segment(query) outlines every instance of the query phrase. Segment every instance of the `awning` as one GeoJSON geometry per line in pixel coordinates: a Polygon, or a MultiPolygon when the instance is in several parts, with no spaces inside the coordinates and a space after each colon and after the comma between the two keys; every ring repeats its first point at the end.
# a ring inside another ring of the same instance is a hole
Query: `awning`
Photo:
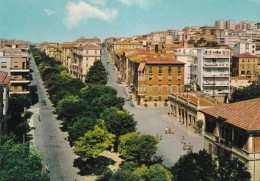
{"type": "Polygon", "coordinates": [[[145,64],[146,63],[140,63],[139,67],[138,68],[138,72],[141,71],[143,71],[145,64]]]}

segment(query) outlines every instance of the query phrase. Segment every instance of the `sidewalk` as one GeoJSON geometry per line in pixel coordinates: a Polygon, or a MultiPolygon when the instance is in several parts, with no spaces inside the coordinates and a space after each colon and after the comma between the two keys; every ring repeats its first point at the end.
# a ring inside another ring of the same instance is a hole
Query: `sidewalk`
{"type": "Polygon", "coordinates": [[[199,134],[194,132],[195,131],[194,129],[190,127],[185,127],[187,126],[183,125],[179,122],[172,116],[167,115],[169,114],[164,114],[163,116],[162,114],[162,119],[163,119],[172,123],[180,129],[190,135],[194,137],[203,137],[203,136],[199,134]]]}

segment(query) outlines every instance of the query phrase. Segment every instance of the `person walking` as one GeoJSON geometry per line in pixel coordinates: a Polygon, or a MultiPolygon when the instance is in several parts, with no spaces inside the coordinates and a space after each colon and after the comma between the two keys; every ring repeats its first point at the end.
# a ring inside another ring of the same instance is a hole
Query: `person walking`
{"type": "Polygon", "coordinates": [[[169,126],[168,131],[168,133],[171,134],[171,128],[169,126]]]}
{"type": "Polygon", "coordinates": [[[160,140],[162,140],[162,133],[160,136],[160,140]]]}
{"type": "Polygon", "coordinates": [[[156,136],[156,140],[159,140],[159,136],[157,132],[156,136]]]}
{"type": "Polygon", "coordinates": [[[172,128],[172,134],[174,134],[174,128],[172,128]]]}
{"type": "Polygon", "coordinates": [[[166,127],[165,132],[166,135],[168,132],[168,127],[166,127]]]}

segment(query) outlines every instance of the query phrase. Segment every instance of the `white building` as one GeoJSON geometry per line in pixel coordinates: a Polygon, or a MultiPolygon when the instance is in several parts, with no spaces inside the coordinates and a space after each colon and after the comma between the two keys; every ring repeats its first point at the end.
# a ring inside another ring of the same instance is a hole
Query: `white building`
{"type": "Polygon", "coordinates": [[[242,42],[235,44],[234,49],[234,55],[246,53],[253,55],[257,54],[256,53],[256,44],[253,42],[242,42]]]}
{"type": "Polygon", "coordinates": [[[245,30],[243,29],[249,30],[253,30],[257,29],[257,24],[253,22],[247,21],[242,21],[240,22],[239,23],[240,29],[245,30]]]}
{"type": "Polygon", "coordinates": [[[198,64],[197,65],[198,72],[197,76],[198,80],[197,83],[200,87],[202,91],[213,97],[222,97],[230,93],[230,84],[229,86],[230,78],[230,50],[224,49],[197,49],[198,64]]]}
{"type": "Polygon", "coordinates": [[[191,81],[195,81],[197,79],[194,76],[198,73],[196,72],[197,60],[197,50],[193,48],[179,48],[177,49],[176,58],[177,60],[185,63],[184,70],[184,84],[187,85],[194,83],[191,81]]]}
{"type": "Polygon", "coordinates": [[[215,23],[215,27],[219,29],[226,29],[235,30],[236,23],[235,20],[216,20],[215,23]]]}

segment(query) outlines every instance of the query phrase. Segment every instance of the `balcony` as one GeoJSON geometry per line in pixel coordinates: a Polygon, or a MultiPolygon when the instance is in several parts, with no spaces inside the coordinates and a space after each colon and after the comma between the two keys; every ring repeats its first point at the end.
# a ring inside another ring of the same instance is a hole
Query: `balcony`
{"type": "Polygon", "coordinates": [[[30,69],[26,69],[16,68],[10,68],[10,72],[30,72],[30,69]]]}
{"type": "Polygon", "coordinates": [[[211,67],[215,68],[213,67],[222,68],[229,68],[229,63],[204,63],[204,67],[209,68],[213,68],[211,67]]]}
{"type": "Polygon", "coordinates": [[[16,83],[30,83],[30,80],[28,80],[24,78],[22,79],[11,79],[10,83],[13,83],[11,84],[16,83]]]}
{"type": "Polygon", "coordinates": [[[208,73],[204,73],[203,76],[204,77],[229,77],[229,73],[216,73],[212,74],[208,73]]]}
{"type": "Polygon", "coordinates": [[[213,83],[213,81],[204,81],[203,84],[205,86],[213,86],[213,84],[216,86],[229,86],[229,82],[217,82],[213,83]]]}
{"type": "Polygon", "coordinates": [[[226,50],[207,50],[203,52],[203,57],[206,58],[230,58],[230,52],[226,50]]]}

